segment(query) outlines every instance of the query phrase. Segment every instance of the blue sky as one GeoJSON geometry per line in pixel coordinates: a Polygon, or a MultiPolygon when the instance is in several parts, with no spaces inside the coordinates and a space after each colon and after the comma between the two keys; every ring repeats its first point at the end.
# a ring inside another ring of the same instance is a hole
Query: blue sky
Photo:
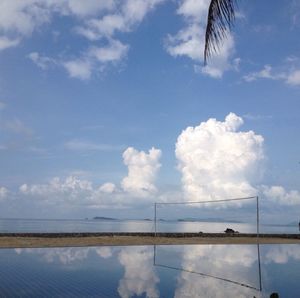
{"type": "MultiPolygon", "coordinates": [[[[270,1],[240,1],[234,30],[224,42],[219,52],[210,59],[207,67],[203,66],[203,40],[208,1],[202,0],[165,1],[161,0],[128,1],[26,0],[22,1],[0,1],[0,20],[0,216],[5,217],[25,216],[42,217],[78,217],[105,214],[117,214],[123,208],[137,210],[156,201],[219,199],[240,196],[259,195],[268,213],[286,211],[290,218],[295,218],[295,207],[300,204],[299,183],[300,171],[299,158],[300,62],[298,37],[300,29],[300,1],[273,1],[270,10],[270,1]]],[[[134,217],[135,211],[127,212],[134,217]]]]}

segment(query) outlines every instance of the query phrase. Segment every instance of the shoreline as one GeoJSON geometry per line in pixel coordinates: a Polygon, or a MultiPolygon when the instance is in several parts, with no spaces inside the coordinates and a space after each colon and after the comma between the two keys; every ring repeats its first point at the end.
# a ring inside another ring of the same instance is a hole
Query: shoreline
{"type": "Polygon", "coordinates": [[[197,244],[201,245],[218,244],[291,244],[300,244],[300,234],[260,234],[258,238],[256,234],[246,234],[242,233],[238,234],[212,233],[157,233],[156,237],[153,233],[0,233],[0,248],[35,248],[58,247],[76,247],[99,246],[128,246],[151,245],[180,245],[197,244]]]}

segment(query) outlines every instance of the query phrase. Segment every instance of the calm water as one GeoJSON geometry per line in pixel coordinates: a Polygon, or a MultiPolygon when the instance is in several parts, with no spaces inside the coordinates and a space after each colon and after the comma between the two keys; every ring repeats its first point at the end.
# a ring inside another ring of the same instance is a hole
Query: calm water
{"type": "Polygon", "coordinates": [[[260,245],[259,251],[257,245],[185,245],[183,246],[98,247],[78,248],[6,249],[0,250],[0,297],[152,297],[218,297],[222,298],[231,297],[268,297],[273,292],[279,293],[280,297],[299,298],[300,288],[299,282],[300,270],[300,245],[260,245]]]}
{"type": "MultiPolygon", "coordinates": [[[[0,233],[7,232],[154,232],[154,223],[151,221],[136,220],[116,221],[78,220],[51,220],[21,219],[0,219],[0,233]]],[[[157,222],[157,230],[163,232],[223,232],[228,227],[243,233],[256,232],[256,225],[252,224],[230,223],[198,222],[157,222]]],[[[298,226],[274,226],[260,225],[260,231],[264,233],[299,233],[298,226]]]]}

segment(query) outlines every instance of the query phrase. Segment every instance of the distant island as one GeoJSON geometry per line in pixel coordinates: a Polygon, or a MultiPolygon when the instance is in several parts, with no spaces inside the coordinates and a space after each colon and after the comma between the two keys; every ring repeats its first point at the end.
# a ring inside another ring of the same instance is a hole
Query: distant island
{"type": "MultiPolygon", "coordinates": [[[[170,219],[166,219],[160,218],[156,221],[163,222],[206,222],[225,223],[244,223],[241,221],[234,220],[219,218],[188,218],[170,219]]],[[[105,221],[133,221],[131,220],[138,221],[153,221],[153,220],[148,218],[140,219],[120,219],[108,217],[100,216],[96,216],[92,218],[92,220],[105,221]]]]}
{"type": "Polygon", "coordinates": [[[113,221],[118,219],[107,217],[97,216],[92,218],[94,219],[92,220],[106,220],[113,221]]]}
{"type": "Polygon", "coordinates": [[[93,217],[92,220],[96,220],[109,221],[152,221],[152,219],[147,218],[139,219],[135,219],[131,218],[131,219],[126,218],[121,219],[108,217],[100,216],[95,216],[97,217],[93,217]]]}
{"type": "Polygon", "coordinates": [[[268,226],[283,227],[298,227],[299,223],[300,222],[293,221],[295,222],[285,223],[276,223],[272,224],[268,223],[263,223],[263,225],[268,226]]]}
{"type": "Polygon", "coordinates": [[[176,221],[181,222],[207,222],[224,223],[244,223],[241,221],[234,220],[219,218],[205,218],[201,219],[197,218],[183,218],[176,221]]]}

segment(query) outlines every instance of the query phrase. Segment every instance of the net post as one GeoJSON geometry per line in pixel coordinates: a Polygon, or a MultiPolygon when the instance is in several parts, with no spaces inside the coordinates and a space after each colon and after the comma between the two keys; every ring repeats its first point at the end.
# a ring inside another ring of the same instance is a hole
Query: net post
{"type": "Polygon", "coordinates": [[[260,234],[259,225],[259,203],[258,196],[256,196],[257,213],[257,242],[259,239],[259,232],[260,234]]]}
{"type": "Polygon", "coordinates": [[[260,254],[259,237],[259,232],[260,234],[259,225],[259,198],[260,197],[256,196],[257,213],[257,243],[258,259],[259,275],[259,290],[261,293],[262,289],[262,285],[261,268],[260,254]]]}
{"type": "Polygon", "coordinates": [[[155,201],[154,206],[154,236],[156,237],[157,230],[156,221],[157,223],[156,214],[156,210],[157,204],[155,201]]]}
{"type": "Polygon", "coordinates": [[[153,250],[153,264],[155,267],[156,263],[156,246],[154,243],[153,250]]]}

